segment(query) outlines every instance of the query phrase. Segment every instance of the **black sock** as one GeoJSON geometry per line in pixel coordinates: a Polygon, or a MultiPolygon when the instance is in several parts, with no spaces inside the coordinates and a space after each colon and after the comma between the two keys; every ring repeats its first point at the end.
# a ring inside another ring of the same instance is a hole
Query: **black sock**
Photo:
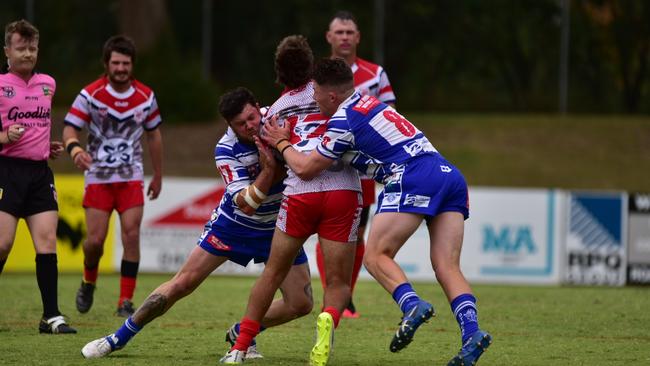
{"type": "Polygon", "coordinates": [[[43,306],[43,318],[48,319],[61,314],[58,308],[57,288],[58,284],[58,279],[57,256],[55,252],[50,254],[36,254],[36,272],[37,280],[41,295],[43,306]]]}
{"type": "Polygon", "coordinates": [[[4,266],[7,261],[7,259],[3,259],[1,260],[0,261],[0,274],[2,273],[4,266]]]}
{"type": "Polygon", "coordinates": [[[135,278],[137,277],[139,265],[139,262],[134,262],[125,260],[121,260],[121,276],[135,278]]]}

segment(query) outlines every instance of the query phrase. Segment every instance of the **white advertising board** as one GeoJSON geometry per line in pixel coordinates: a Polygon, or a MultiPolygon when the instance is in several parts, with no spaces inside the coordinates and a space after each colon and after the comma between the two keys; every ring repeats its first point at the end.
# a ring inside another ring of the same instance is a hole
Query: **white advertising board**
{"type": "MultiPolygon", "coordinates": [[[[502,189],[475,187],[470,189],[471,215],[466,222],[464,245],[461,260],[461,266],[466,277],[473,282],[516,283],[557,283],[559,279],[558,251],[560,232],[560,201],[564,196],[561,192],[541,189],[502,189]]],[[[205,222],[221,197],[223,186],[218,179],[166,178],[161,196],[156,200],[146,202],[142,228],[140,269],[144,272],[174,272],[178,270],[196,244],[205,222]]],[[[435,281],[429,258],[429,242],[427,229],[424,222],[398,254],[396,258],[410,279],[418,281],[435,281]]],[[[257,275],[262,271],[262,265],[249,264],[246,268],[228,262],[215,272],[220,273],[257,275]]],[[[317,276],[314,251],[316,239],[313,235],[305,245],[313,275],[317,276]]],[[[114,254],[114,267],[119,270],[122,252],[118,223],[116,227],[116,244],[114,254]]],[[[361,273],[361,278],[371,279],[365,268],[361,273]]]]}
{"type": "MultiPolygon", "coordinates": [[[[465,234],[461,260],[461,267],[464,275],[471,282],[549,284],[558,283],[560,279],[559,260],[560,217],[561,213],[560,203],[564,196],[561,192],[542,189],[510,189],[470,187],[470,217],[465,223],[465,234]]],[[[427,228],[423,223],[418,230],[402,249],[396,258],[411,280],[435,281],[429,258],[429,242],[427,228]]]]}

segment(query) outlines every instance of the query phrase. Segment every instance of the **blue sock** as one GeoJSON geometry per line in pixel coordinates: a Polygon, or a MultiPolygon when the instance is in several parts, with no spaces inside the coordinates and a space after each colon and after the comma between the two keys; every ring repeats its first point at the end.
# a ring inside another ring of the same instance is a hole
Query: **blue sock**
{"type": "Polygon", "coordinates": [[[476,298],[470,294],[461,294],[451,302],[451,309],[459,325],[461,331],[462,343],[463,344],[477,331],[479,330],[477,310],[476,303],[476,298]]]}
{"type": "Polygon", "coordinates": [[[124,323],[114,334],[113,342],[116,349],[122,348],[128,343],[130,339],[138,333],[142,328],[138,326],[133,322],[131,317],[128,317],[124,323]]]}
{"type": "Polygon", "coordinates": [[[403,313],[406,313],[414,307],[416,306],[420,299],[412,287],[410,283],[406,282],[397,287],[394,291],[392,295],[393,298],[400,308],[403,313]]]}

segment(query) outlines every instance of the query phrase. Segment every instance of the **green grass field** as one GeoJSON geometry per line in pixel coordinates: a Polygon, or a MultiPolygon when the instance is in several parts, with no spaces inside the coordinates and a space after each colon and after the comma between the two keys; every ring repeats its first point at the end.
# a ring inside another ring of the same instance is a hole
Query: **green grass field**
{"type": "MultiPolygon", "coordinates": [[[[114,316],[119,277],[101,275],[93,309],[88,314],[79,315],[74,308],[74,298],[80,275],[61,275],[59,281],[60,307],[80,333],[76,335],[39,335],[37,329],[41,306],[34,274],[3,273],[0,279],[0,365],[215,365],[228,348],[224,340],[225,330],[242,316],[253,278],[212,276],[194,293],[177,304],[164,316],[153,321],[122,350],[104,359],[84,360],[79,351],[86,342],[114,331],[123,320],[114,316]]],[[[481,325],[493,335],[494,343],[481,360],[480,365],[613,365],[650,364],[649,308],[650,288],[608,288],[475,285],[481,325]]],[[[387,347],[401,315],[389,295],[375,282],[359,282],[354,300],[362,316],[358,319],[343,319],[336,333],[334,350],[329,365],[445,365],[459,347],[458,329],[440,288],[434,284],[415,283],[416,290],[436,306],[438,316],[420,328],[412,344],[400,353],[391,354],[387,347]]],[[[315,334],[316,309],[310,315],[280,327],[268,329],[258,337],[258,349],[265,355],[264,359],[246,362],[251,365],[306,365],[315,334]]],[[[172,275],[140,275],[135,300],[139,305],[149,292],[172,275]]],[[[322,295],[320,283],[313,282],[317,309],[322,295]]]]}

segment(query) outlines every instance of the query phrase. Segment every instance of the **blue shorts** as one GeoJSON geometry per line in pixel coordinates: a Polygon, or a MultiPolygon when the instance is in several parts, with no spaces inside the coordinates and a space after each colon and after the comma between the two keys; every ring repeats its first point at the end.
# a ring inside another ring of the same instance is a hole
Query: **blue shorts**
{"type": "MultiPolygon", "coordinates": [[[[213,255],[226,257],[231,261],[245,267],[252,260],[256,263],[266,262],[269,256],[271,247],[272,235],[264,237],[248,238],[242,235],[235,235],[229,234],[229,230],[219,226],[213,226],[205,229],[197,244],[203,249],[213,255]]],[[[308,259],[302,247],[293,264],[298,265],[305,263],[308,259]]]]}
{"type": "Polygon", "coordinates": [[[466,220],[469,216],[469,208],[468,189],[465,179],[460,171],[437,153],[436,155],[425,155],[417,158],[407,163],[388,179],[378,198],[377,209],[376,213],[389,212],[407,212],[421,214],[428,220],[443,212],[461,212],[466,220]]]}

